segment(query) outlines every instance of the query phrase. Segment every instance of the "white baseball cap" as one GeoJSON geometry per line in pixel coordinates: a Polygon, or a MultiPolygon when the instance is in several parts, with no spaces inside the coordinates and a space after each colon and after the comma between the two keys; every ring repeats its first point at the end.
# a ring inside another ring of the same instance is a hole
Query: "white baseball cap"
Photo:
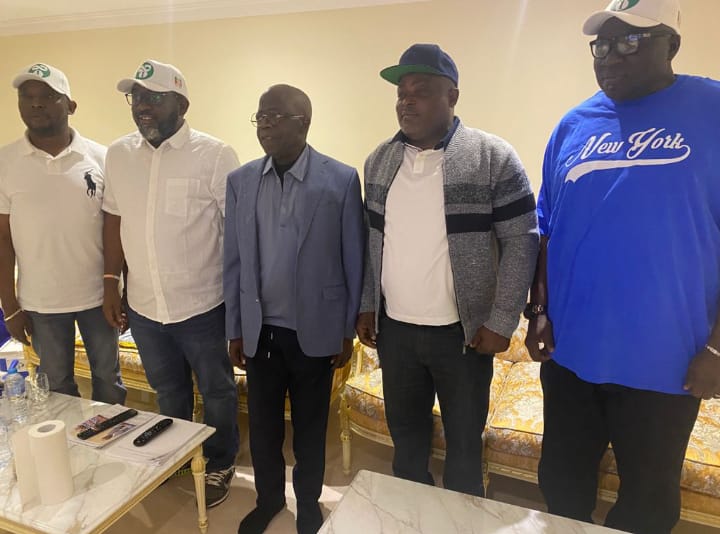
{"type": "Polygon", "coordinates": [[[12,84],[15,89],[19,88],[24,82],[31,80],[39,81],[45,83],[58,93],[65,95],[72,100],[69,82],[65,74],[57,68],[45,63],[34,63],[24,68],[13,80],[12,84]]]}
{"type": "Polygon", "coordinates": [[[679,0],[612,0],[605,10],[594,13],[586,20],[583,26],[583,32],[587,35],[597,35],[602,25],[611,18],[617,18],[626,23],[636,27],[647,28],[662,24],[671,28],[679,34],[680,30],[680,9],[679,0]]]}
{"type": "Polygon", "coordinates": [[[151,91],[158,92],[174,92],[183,96],[189,101],[186,81],[179,69],[172,65],[152,60],[145,60],[138,68],[133,78],[126,78],[119,81],[116,88],[121,92],[126,94],[131,92],[134,85],[137,84],[151,91]]]}

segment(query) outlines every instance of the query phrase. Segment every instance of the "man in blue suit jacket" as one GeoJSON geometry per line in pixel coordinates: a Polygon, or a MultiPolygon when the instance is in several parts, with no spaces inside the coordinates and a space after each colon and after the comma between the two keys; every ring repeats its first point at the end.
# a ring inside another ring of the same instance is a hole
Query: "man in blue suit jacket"
{"type": "Polygon", "coordinates": [[[293,446],[296,462],[293,472],[293,483],[298,505],[297,526],[298,534],[316,533],[323,520],[318,502],[324,477],[326,432],[333,370],[346,365],[350,356],[362,284],[364,241],[360,181],[356,170],[315,151],[305,142],[311,120],[311,102],[304,92],[286,85],[275,85],[261,96],[257,113],[250,120],[256,125],[258,138],[267,156],[246,164],[229,175],[226,200],[224,280],[227,332],[232,362],[248,372],[249,435],[257,495],[257,507],[242,520],[237,533],[262,533],[275,515],[285,507],[285,464],[282,452],[284,433],[284,399],[289,390],[293,429],[293,446]]]}

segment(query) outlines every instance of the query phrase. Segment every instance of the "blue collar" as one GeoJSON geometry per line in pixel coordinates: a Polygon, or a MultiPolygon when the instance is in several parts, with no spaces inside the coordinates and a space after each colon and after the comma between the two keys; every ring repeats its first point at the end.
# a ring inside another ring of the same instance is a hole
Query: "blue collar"
{"type": "MultiPolygon", "coordinates": [[[[442,149],[446,149],[452,137],[456,131],[460,123],[459,117],[455,116],[453,120],[453,123],[446,134],[443,138],[434,148],[435,150],[442,149]]],[[[392,142],[398,141],[402,142],[406,144],[412,145],[412,143],[401,130],[393,137],[392,142]]]]}
{"type": "MultiPolygon", "coordinates": [[[[309,158],[309,144],[306,144],[305,147],[297,159],[292,166],[286,173],[291,175],[297,180],[301,182],[304,180],[307,170],[309,158]]],[[[275,170],[273,161],[271,157],[267,157],[265,165],[263,169],[262,176],[264,176],[272,169],[277,176],[277,171],[275,170]]]]}

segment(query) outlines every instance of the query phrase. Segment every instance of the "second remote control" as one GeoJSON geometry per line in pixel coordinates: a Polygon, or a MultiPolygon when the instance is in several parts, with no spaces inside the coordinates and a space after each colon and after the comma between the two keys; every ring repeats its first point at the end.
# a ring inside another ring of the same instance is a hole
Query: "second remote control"
{"type": "Polygon", "coordinates": [[[136,446],[143,446],[149,442],[169,427],[173,423],[173,419],[169,418],[165,418],[160,421],[145,431],[136,438],[132,443],[136,446]]]}

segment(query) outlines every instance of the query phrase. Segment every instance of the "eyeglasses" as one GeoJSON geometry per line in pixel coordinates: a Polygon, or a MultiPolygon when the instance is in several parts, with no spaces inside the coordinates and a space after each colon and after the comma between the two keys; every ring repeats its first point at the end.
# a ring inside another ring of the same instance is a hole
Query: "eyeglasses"
{"type": "Polygon", "coordinates": [[[126,101],[131,106],[140,104],[144,102],[152,106],[157,106],[164,102],[166,98],[174,96],[177,93],[171,92],[148,92],[133,94],[131,93],[125,94],[126,101]]]}
{"type": "Polygon", "coordinates": [[[648,33],[631,34],[614,37],[609,39],[599,38],[589,43],[592,55],[598,59],[603,59],[608,56],[613,47],[619,56],[628,56],[637,53],[639,48],[640,42],[644,39],[648,39],[658,37],[662,37],[672,35],[669,33],[648,33]]]}
{"type": "Polygon", "coordinates": [[[306,117],[303,115],[295,115],[276,113],[266,113],[253,113],[250,118],[251,124],[256,127],[262,123],[266,123],[270,126],[273,127],[279,124],[282,119],[301,119],[306,117]]]}

